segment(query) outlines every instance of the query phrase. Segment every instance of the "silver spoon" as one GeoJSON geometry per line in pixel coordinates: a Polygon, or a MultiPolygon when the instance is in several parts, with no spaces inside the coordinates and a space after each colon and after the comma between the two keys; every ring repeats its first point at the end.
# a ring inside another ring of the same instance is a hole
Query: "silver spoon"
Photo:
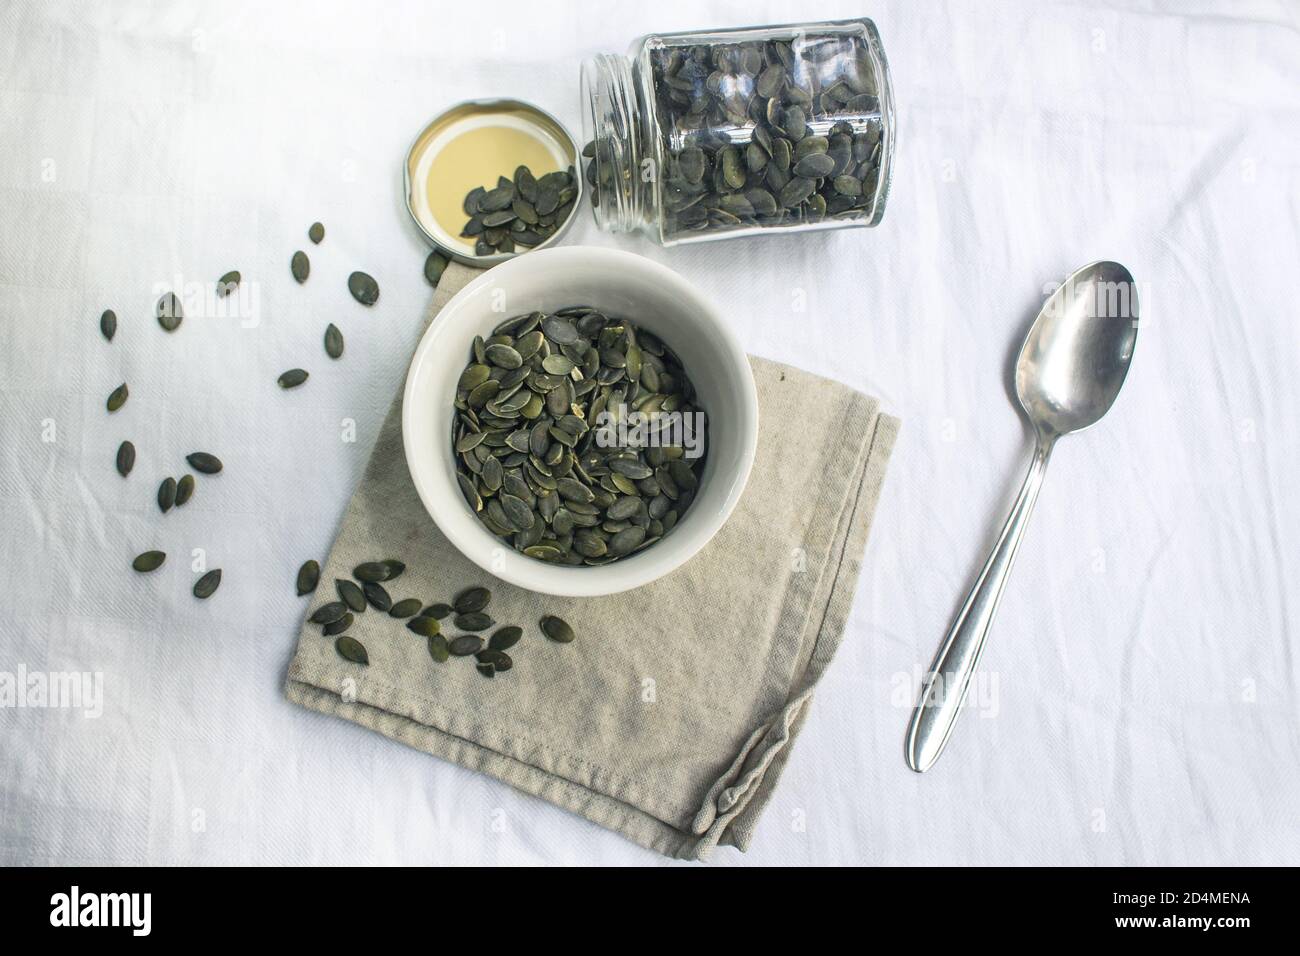
{"type": "Polygon", "coordinates": [[[1104,261],[1088,264],[1071,275],[1044,305],[1024,341],[1014,370],[1017,396],[1037,438],[1030,469],[997,542],[931,665],[909,728],[906,745],[907,761],[912,770],[923,773],[935,763],[948,741],[989,632],[1004,587],[1043,479],[1050,454],[1058,438],[1096,423],[1112,405],[1124,381],[1133,354],[1137,333],[1138,307],[1136,286],[1129,271],[1116,262],[1104,261]]]}

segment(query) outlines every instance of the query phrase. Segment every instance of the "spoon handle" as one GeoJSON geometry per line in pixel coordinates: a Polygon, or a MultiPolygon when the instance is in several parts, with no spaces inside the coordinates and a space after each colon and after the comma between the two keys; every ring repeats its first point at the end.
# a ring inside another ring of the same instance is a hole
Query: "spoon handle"
{"type": "Polygon", "coordinates": [[[1053,443],[1052,439],[1040,435],[1028,473],[999,537],[964,604],[955,619],[928,672],[908,731],[906,755],[909,766],[919,774],[928,770],[940,756],[950,736],[981,654],[1012,564],[1040,489],[1053,443]]]}

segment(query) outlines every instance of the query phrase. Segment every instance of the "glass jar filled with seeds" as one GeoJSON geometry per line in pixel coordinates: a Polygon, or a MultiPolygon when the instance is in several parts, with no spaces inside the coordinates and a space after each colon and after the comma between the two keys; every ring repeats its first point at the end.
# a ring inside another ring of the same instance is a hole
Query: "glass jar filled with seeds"
{"type": "Polygon", "coordinates": [[[892,101],[886,59],[873,22],[857,20],[644,36],[633,43],[627,56],[601,53],[582,67],[585,141],[582,161],[596,220],[603,229],[619,232],[643,230],[665,245],[744,235],[875,225],[882,219],[888,190],[894,133],[892,101]]]}

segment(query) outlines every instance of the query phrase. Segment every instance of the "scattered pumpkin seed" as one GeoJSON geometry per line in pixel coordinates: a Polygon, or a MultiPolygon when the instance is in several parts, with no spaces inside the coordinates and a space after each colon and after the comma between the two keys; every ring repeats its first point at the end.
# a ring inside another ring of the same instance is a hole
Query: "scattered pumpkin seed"
{"type": "Polygon", "coordinates": [[[388,580],[391,574],[389,567],[382,562],[365,562],[353,568],[353,576],[359,581],[366,583],[376,583],[388,580]]]}
{"type": "Polygon", "coordinates": [[[453,618],[453,624],[461,630],[472,631],[481,631],[489,628],[496,622],[487,614],[480,611],[459,613],[453,618]]]}
{"type": "Polygon", "coordinates": [[[489,640],[489,648],[498,651],[504,651],[515,645],[522,637],[523,632],[521,627],[510,625],[501,628],[492,634],[489,640]]]}
{"type": "Polygon", "coordinates": [[[551,615],[547,615],[540,619],[541,630],[550,639],[559,643],[569,643],[575,639],[575,635],[569,624],[559,617],[551,615]]]}
{"type": "Polygon", "coordinates": [[[328,624],[338,620],[348,613],[348,606],[343,601],[334,601],[321,606],[310,616],[309,622],[319,624],[328,624]]]}
{"type": "Polygon", "coordinates": [[[157,494],[157,502],[160,509],[164,514],[172,508],[176,501],[177,487],[177,483],[174,478],[169,476],[163,480],[159,487],[157,494]]]}
{"type": "Polygon", "coordinates": [[[355,615],[351,612],[346,613],[338,620],[325,625],[322,630],[325,636],[334,636],[346,632],[355,621],[355,615]]]}
{"type": "Polygon", "coordinates": [[[169,291],[161,296],[156,305],[155,312],[158,323],[166,332],[174,332],[181,324],[183,320],[183,312],[180,300],[174,293],[169,291]]]}
{"type": "Polygon", "coordinates": [[[305,283],[310,273],[310,262],[305,252],[299,250],[294,253],[291,259],[291,273],[294,279],[300,284],[305,283]]]}
{"type": "Polygon", "coordinates": [[[368,307],[373,305],[379,297],[379,286],[375,279],[364,272],[355,271],[348,277],[348,288],[353,297],[361,304],[368,307]]]}
{"type": "Polygon", "coordinates": [[[117,318],[115,313],[111,308],[103,312],[100,319],[100,327],[101,333],[106,340],[110,342],[112,341],[117,329],[117,318]]]}
{"type": "Polygon", "coordinates": [[[323,239],[325,234],[325,230],[322,223],[318,222],[314,222],[309,228],[308,233],[308,237],[313,244],[319,244],[323,239]]]}
{"type": "Polygon", "coordinates": [[[367,600],[360,586],[348,579],[336,579],[336,590],[339,596],[352,611],[359,613],[366,609],[367,600]]]}
{"type": "Polygon", "coordinates": [[[319,563],[315,559],[304,562],[297,573],[296,582],[296,590],[298,597],[314,592],[318,584],[320,573],[319,563]]]}
{"type": "Polygon", "coordinates": [[[480,665],[485,664],[492,666],[495,672],[505,672],[510,670],[513,665],[512,657],[500,650],[488,648],[477,652],[475,656],[480,665]]]}
{"type": "Polygon", "coordinates": [[[195,470],[205,474],[215,474],[222,471],[223,465],[219,458],[209,453],[203,452],[197,452],[187,455],[186,460],[195,470]]]}
{"type": "Polygon", "coordinates": [[[393,602],[387,590],[380,584],[376,582],[365,582],[362,587],[363,592],[367,602],[377,610],[385,612],[390,610],[393,602]]]}
{"type": "Polygon", "coordinates": [[[181,506],[188,502],[192,496],[195,488],[195,480],[193,476],[189,474],[185,474],[178,480],[176,489],[175,502],[175,506],[181,506]]]}
{"type": "Polygon", "coordinates": [[[431,286],[437,286],[449,262],[448,258],[435,249],[429,254],[424,265],[424,276],[431,286]]]}
{"type": "Polygon", "coordinates": [[[116,457],[116,468],[122,477],[127,477],[131,471],[134,465],[136,457],[136,451],[133,443],[128,440],[124,440],[120,445],[116,457]]]}
{"type": "Polygon", "coordinates": [[[333,359],[337,359],[341,357],[344,351],[344,341],[342,332],[332,323],[327,326],[324,337],[324,347],[328,356],[333,359]]]}
{"type": "Polygon", "coordinates": [[[453,607],[444,603],[435,603],[430,605],[420,612],[422,616],[428,616],[437,619],[442,619],[453,613],[453,607]]]}
{"type": "Polygon", "coordinates": [[[133,561],[132,568],[138,572],[146,573],[156,570],[164,563],[166,556],[164,552],[156,550],[151,550],[138,555],[133,561]]]}
{"type": "Polygon", "coordinates": [[[475,586],[462,591],[454,598],[453,607],[459,613],[464,614],[483,610],[491,600],[491,591],[485,587],[475,586]]]}
{"type": "Polygon", "coordinates": [[[366,649],[358,640],[346,635],[337,638],[335,644],[336,650],[340,656],[349,661],[363,665],[368,665],[369,661],[366,649]]]}
{"type": "Polygon", "coordinates": [[[110,413],[115,412],[123,406],[129,396],[129,391],[125,382],[111,392],[106,402],[107,409],[110,413]]]}
{"type": "Polygon", "coordinates": [[[195,583],[193,589],[194,596],[200,599],[207,599],[218,589],[222,578],[222,569],[213,569],[202,575],[195,583]]]}
{"type": "Polygon", "coordinates": [[[419,599],[409,598],[398,601],[391,606],[388,612],[391,617],[402,619],[412,617],[420,611],[422,603],[419,599]]]}
{"type": "Polygon", "coordinates": [[[285,371],[278,377],[277,381],[280,387],[284,389],[290,389],[301,385],[308,379],[309,373],[302,369],[296,368],[285,371]]]}
{"type": "Polygon", "coordinates": [[[241,281],[241,273],[236,270],[225,273],[218,281],[217,284],[216,293],[218,297],[225,297],[234,292],[241,281]]]}
{"type": "Polygon", "coordinates": [[[476,670],[482,675],[488,678],[494,678],[495,674],[495,667],[489,663],[476,663],[476,670]]]}
{"type": "Polygon", "coordinates": [[[476,635],[463,635],[453,638],[449,643],[449,651],[454,656],[469,656],[477,653],[483,647],[483,639],[476,635]]]}
{"type": "Polygon", "coordinates": [[[434,634],[428,638],[428,652],[435,662],[442,663],[446,662],[449,658],[450,654],[448,643],[444,635],[438,634],[434,634]]]}
{"type": "Polygon", "coordinates": [[[440,633],[441,628],[438,620],[431,617],[419,616],[411,618],[406,625],[408,629],[421,636],[430,637],[440,633]]]}

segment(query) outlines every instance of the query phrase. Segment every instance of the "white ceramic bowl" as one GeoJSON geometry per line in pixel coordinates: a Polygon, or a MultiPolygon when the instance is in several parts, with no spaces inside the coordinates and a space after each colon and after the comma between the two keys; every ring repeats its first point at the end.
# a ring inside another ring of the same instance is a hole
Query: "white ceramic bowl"
{"type": "Polygon", "coordinates": [[[409,469],[425,507],[446,537],[474,563],[501,579],[536,592],[570,596],[596,596],[620,592],[653,581],[683,564],[711,539],[732,512],[745,486],[754,458],[758,427],[757,397],[750,367],[743,349],[717,309],[684,279],[665,267],[634,254],[601,248],[565,247],[531,252],[492,268],[466,286],[436,316],[417,347],[408,372],[403,405],[403,441],[409,469]],[[707,456],[695,500],[672,531],[643,551],[597,567],[553,565],[521,554],[489,532],[466,504],[456,481],[451,435],[456,383],[467,362],[474,335],[486,336],[506,317],[536,310],[549,311],[578,304],[591,305],[610,315],[626,318],[662,339],[677,353],[696,388],[698,405],[708,413],[707,456]]]}

